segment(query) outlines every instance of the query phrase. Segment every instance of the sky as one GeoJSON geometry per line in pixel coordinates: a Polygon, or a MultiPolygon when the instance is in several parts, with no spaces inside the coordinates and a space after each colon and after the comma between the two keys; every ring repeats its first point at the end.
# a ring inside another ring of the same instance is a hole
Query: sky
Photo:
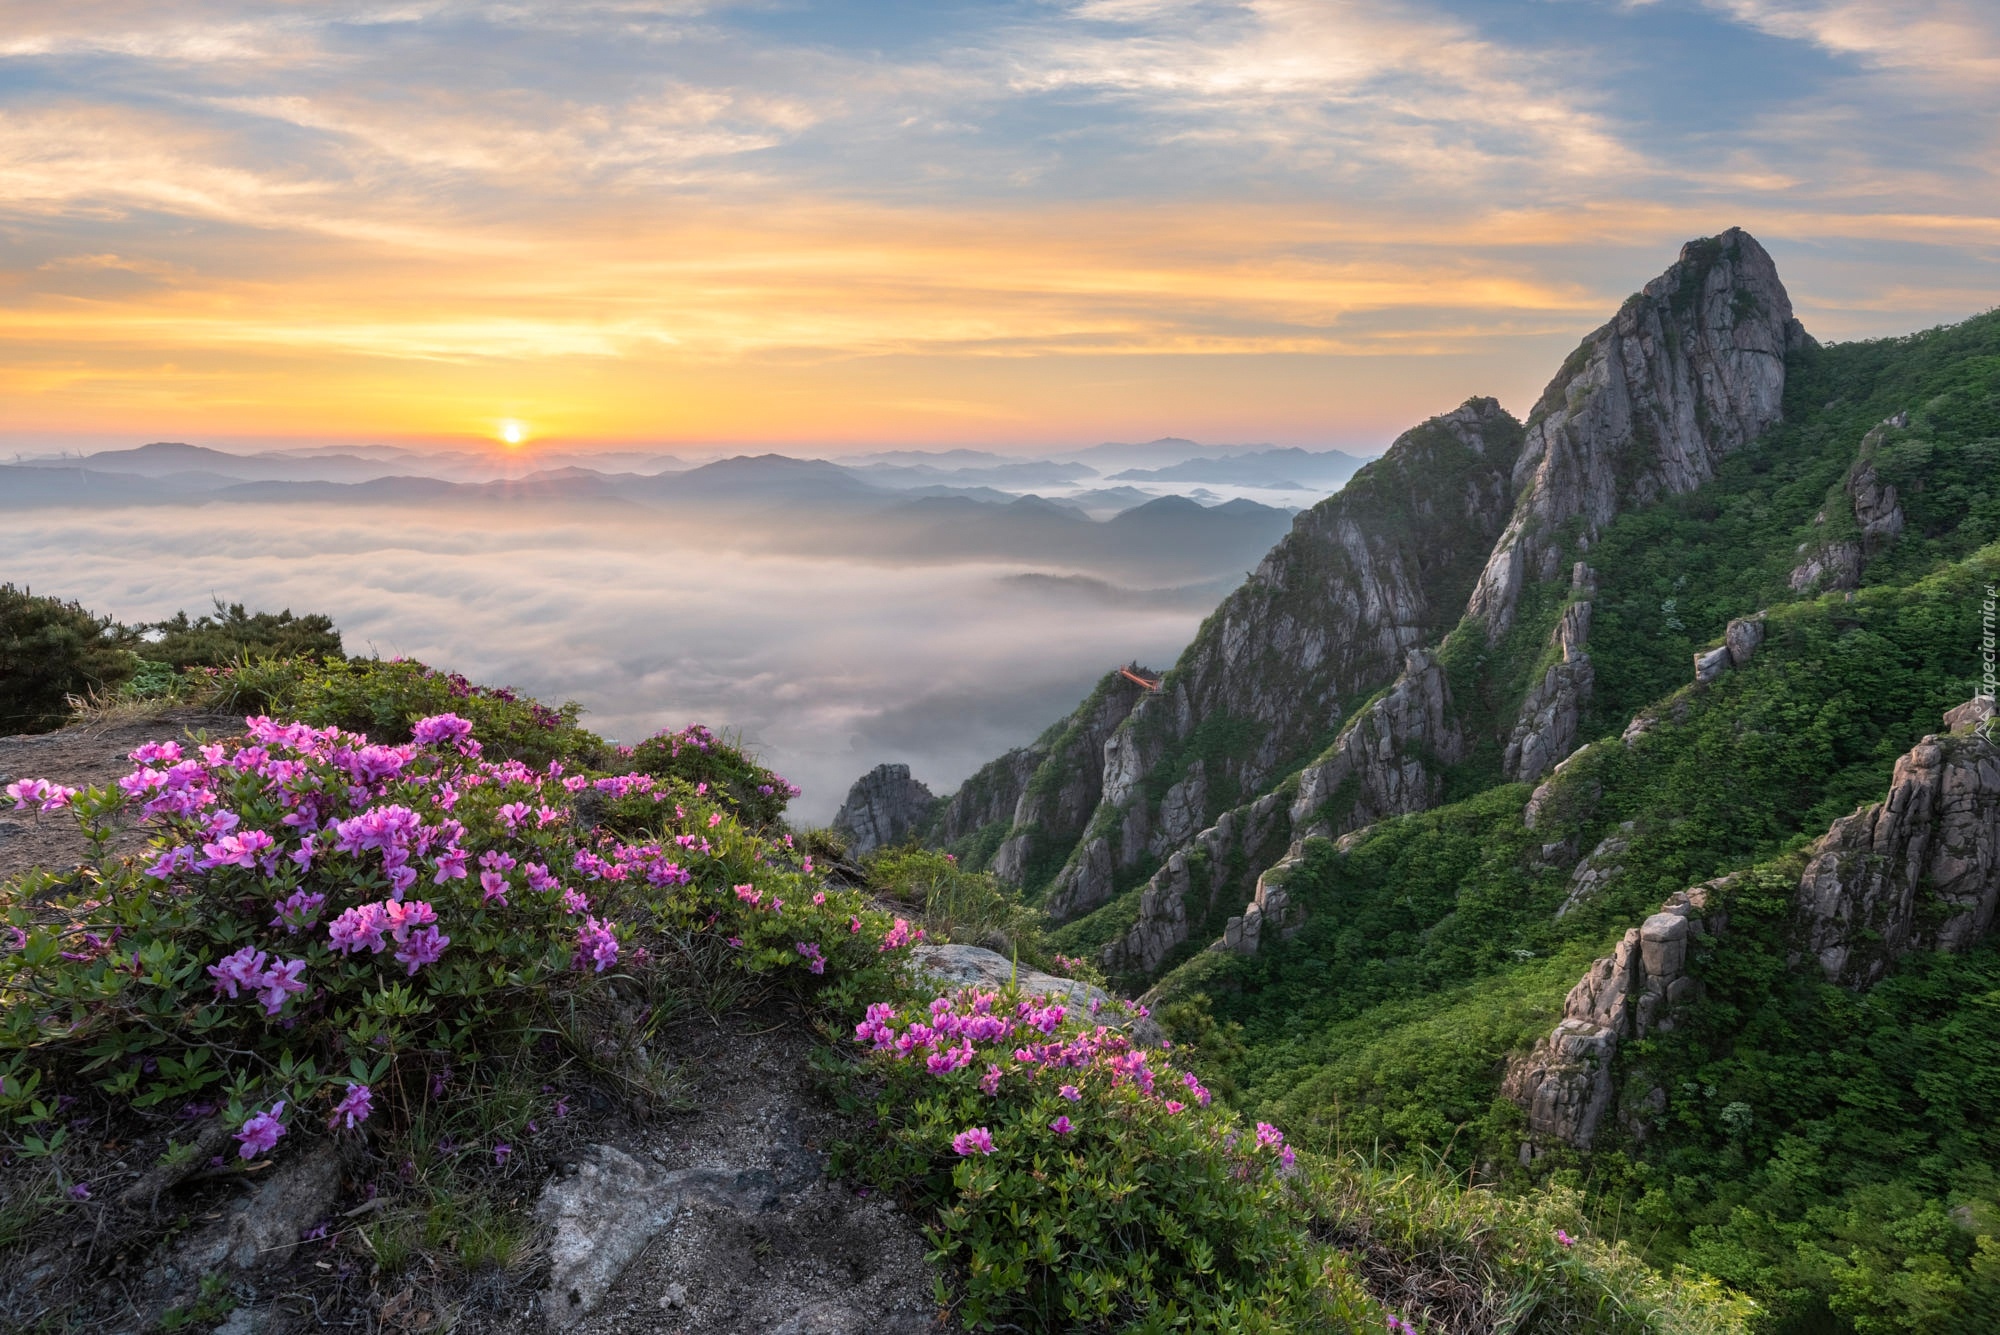
{"type": "Polygon", "coordinates": [[[135,0],[0,0],[0,448],[105,447],[176,438],[231,448],[363,441],[495,446],[511,421],[521,445],[775,446],[827,454],[896,445],[1022,449],[1164,435],[1366,449],[1478,392],[1523,411],[1565,352],[1694,237],[1745,225],[1773,251],[1805,325],[1823,340],[1881,336],[1963,318],[2000,302],[2000,6],[1982,0],[1437,0],[1433,3],[873,0],[757,3],[135,0]]]}

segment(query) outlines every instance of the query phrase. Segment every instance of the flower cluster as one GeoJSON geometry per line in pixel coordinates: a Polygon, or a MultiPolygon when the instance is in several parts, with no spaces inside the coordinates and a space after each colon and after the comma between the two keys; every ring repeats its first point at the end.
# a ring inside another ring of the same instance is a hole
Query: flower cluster
{"type": "Polygon", "coordinates": [[[213,979],[216,993],[235,999],[241,989],[255,993],[264,1006],[267,1015],[278,1015],[288,997],[306,991],[306,984],[299,978],[306,966],[306,959],[292,959],[267,966],[268,953],[246,946],[206,970],[213,979]]]}
{"type": "MultiPolygon", "coordinates": [[[[1191,1105],[1165,1091],[1178,1088],[1205,1110],[1212,1096],[1192,1071],[1179,1073],[1177,1082],[1158,1053],[1136,1045],[1127,1034],[1103,1024],[1077,1026],[1066,1001],[1043,996],[1019,998],[1010,1004],[1000,992],[970,986],[933,999],[924,1011],[904,1015],[891,1003],[873,1003],[855,1028],[855,1040],[895,1062],[919,1065],[930,1076],[944,1078],[984,1062],[984,1073],[975,1081],[982,1094],[993,1098],[1009,1080],[1019,1080],[1031,1090],[1038,1086],[1073,1105],[1083,1101],[1086,1090],[1136,1100],[1175,1118],[1191,1105]]],[[[1252,1140],[1240,1151],[1289,1171],[1296,1156],[1277,1127],[1258,1121],[1252,1140]]],[[[989,1127],[974,1127],[954,1136],[951,1144],[958,1155],[993,1153],[989,1127]]],[[[1046,1125],[1057,1137],[1068,1137],[1079,1125],[1066,1112],[1046,1125]]],[[[1239,1150],[1237,1132],[1218,1130],[1228,1150],[1239,1150]]],[[[1128,1003],[1112,1003],[1133,1015],[1144,1011],[1128,1003]]],[[[1104,1008],[1093,1003],[1093,1015],[1104,1008]]]]}
{"type": "MultiPolygon", "coordinates": [[[[608,776],[493,756],[468,717],[442,712],[414,720],[408,742],[384,745],[340,728],[251,716],[239,737],[143,744],[115,788],[83,794],[43,779],[14,780],[5,791],[14,808],[70,809],[88,828],[122,801],[153,837],[136,862],[106,864],[107,883],[43,905],[9,904],[0,918],[0,990],[24,998],[22,1022],[55,1032],[152,1034],[167,1015],[187,1041],[178,1048],[133,1041],[109,1065],[80,1040],[37,1048],[42,1080],[85,1081],[145,1105],[228,1088],[226,1103],[245,1157],[270,1154],[286,1133],[286,1109],[310,1108],[329,1127],[380,1132],[388,1088],[419,1089],[436,1079],[437,1054],[482,1055],[497,1042],[540,1043],[551,1000],[672,955],[658,946],[692,932],[732,942],[736,967],[759,974],[790,970],[802,986],[843,988],[896,967],[876,949],[890,920],[797,869],[789,844],[737,818],[738,783],[636,772],[608,776]],[[644,805],[644,824],[613,821],[578,799],[585,791],[644,805]],[[200,1047],[202,1064],[182,1065],[181,1051],[200,1047]],[[398,1074],[407,1051],[420,1069],[398,1074]]],[[[739,778],[759,802],[789,791],[707,732],[689,730],[674,744],[739,778]]],[[[18,1084],[0,1084],[0,1116],[18,1084]]],[[[921,936],[901,922],[895,946],[921,936]]]]}
{"type": "Polygon", "coordinates": [[[17,809],[34,808],[45,812],[59,810],[69,806],[78,794],[78,790],[42,779],[28,779],[7,784],[4,792],[17,809]]]}

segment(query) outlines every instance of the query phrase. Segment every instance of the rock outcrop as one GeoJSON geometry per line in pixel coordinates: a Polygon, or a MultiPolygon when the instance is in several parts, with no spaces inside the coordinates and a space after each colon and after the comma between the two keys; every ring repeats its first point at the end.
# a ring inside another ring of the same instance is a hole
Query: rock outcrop
{"type": "MultiPolygon", "coordinates": [[[[1896,762],[1887,798],[1836,822],[1811,848],[1795,894],[1791,925],[1794,966],[1817,967],[1830,982],[1859,989],[1878,981],[1895,961],[1914,951],[1963,952],[1987,936],[2000,913],[2000,748],[1984,732],[1996,712],[1992,699],[1978,698],[1946,714],[1947,733],[1927,736],[1896,762]]],[[[1560,1024],[1528,1054],[1512,1063],[1502,1090],[1526,1110],[1530,1137],[1589,1149],[1616,1094],[1613,1060],[1623,1042],[1673,1027],[1676,1009],[1697,994],[1698,982],[1687,970],[1688,942],[1727,927],[1716,898],[1736,879],[1730,875],[1676,894],[1642,925],[1628,931],[1613,957],[1598,960],[1568,995],[1560,1024]]],[[[1617,860],[1629,831],[1621,827],[1580,866],[1570,901],[1582,897],[1575,885],[1617,860]]],[[[1646,1098],[1626,1101],[1640,1111],[1646,1098]]]]}
{"type": "Polygon", "coordinates": [[[1187,846],[1174,850],[1141,890],[1137,922],[1101,953],[1104,967],[1111,972],[1153,974],[1168,955],[1216,917],[1223,905],[1235,902],[1247,869],[1266,866],[1274,847],[1285,838],[1288,825],[1281,798],[1272,792],[1247,805],[1222,814],[1212,826],[1199,832],[1187,846]]]}
{"type": "Polygon", "coordinates": [[[1596,573],[1579,561],[1573,567],[1571,598],[1552,633],[1552,643],[1558,657],[1528,691],[1503,754],[1503,772],[1510,781],[1535,782],[1568,756],[1575,747],[1580,719],[1594,684],[1594,669],[1586,649],[1596,588],[1596,573]]]}
{"type": "Polygon", "coordinates": [[[926,786],[913,778],[908,764],[883,763],[855,782],[831,825],[848,839],[850,853],[857,855],[902,843],[927,824],[935,813],[937,800],[926,786]]]}
{"type": "Polygon", "coordinates": [[[1807,343],[1772,260],[1757,241],[1739,228],[1685,245],[1677,263],[1651,282],[1570,356],[1532,411],[1513,483],[1521,499],[1479,579],[1468,609],[1496,638],[1511,625],[1524,586],[1557,577],[1570,536],[1584,549],[1617,514],[1663,497],[1688,492],[1712,477],[1719,459],[1779,422],[1788,353],[1807,343]]]}
{"type": "MultiPolygon", "coordinates": [[[[1732,619],[1726,626],[1723,644],[1713,649],[1698,652],[1693,656],[1694,678],[1697,684],[1707,684],[1718,680],[1729,671],[1747,666],[1764,639],[1765,629],[1762,614],[1754,617],[1732,619]]],[[[1628,745],[1640,720],[1636,719],[1627,728],[1628,745]]]]}
{"type": "Polygon", "coordinates": [[[1327,752],[1300,772],[1298,794],[1289,807],[1292,822],[1302,828],[1323,826],[1329,835],[1343,834],[1386,817],[1429,809],[1442,792],[1443,778],[1436,768],[1462,760],[1466,742],[1455,720],[1446,674],[1430,653],[1414,649],[1406,655],[1404,670],[1390,689],[1356,714],[1327,752]]]}
{"type": "Polygon", "coordinates": [[[1843,483],[1841,497],[1830,501],[1814,518],[1814,526],[1826,531],[1798,548],[1802,558],[1789,577],[1789,586],[1798,593],[1815,593],[1858,589],[1864,564],[1895,541],[1904,528],[1904,516],[1895,487],[1882,481],[1874,466],[1873,457],[1890,432],[1908,428],[1908,415],[1900,412],[1877,425],[1862,438],[1857,459],[1843,483]],[[1843,507],[1849,514],[1835,513],[1843,507]]]}
{"type": "Polygon", "coordinates": [[[1566,898],[1554,915],[1560,919],[1593,898],[1624,871],[1622,857],[1629,849],[1636,822],[1627,821],[1602,839],[1596,847],[1574,867],[1566,898]]]}
{"type": "Polygon", "coordinates": [[[1967,732],[1929,736],[1897,761],[1887,798],[1838,821],[1810,850],[1796,905],[1803,953],[1816,962],[1829,980],[1850,986],[1872,985],[1900,956],[1916,950],[1961,951],[1983,938],[1993,925],[2000,900],[2000,748],[1967,724],[1967,732]]]}
{"type": "MultiPolygon", "coordinates": [[[[1011,812],[1008,832],[995,854],[990,869],[1003,882],[1022,886],[1036,865],[1058,864],[1071,850],[1100,803],[1104,782],[1106,743],[1148,690],[1123,672],[1110,672],[1077,710],[1059,726],[1011,812]]],[[[1133,665],[1138,674],[1154,680],[1157,675],[1133,665]]]]}
{"type": "Polygon", "coordinates": [[[1174,832],[1204,828],[1247,795],[1263,792],[1286,766],[1308,757],[1340,728],[1342,702],[1392,683],[1409,650],[1437,640],[1457,619],[1477,571],[1512,506],[1511,478],[1521,427],[1491,399],[1476,399],[1403,435],[1384,456],[1361,470],[1342,492],[1298,516],[1293,529],[1206,623],[1157,691],[1141,700],[1103,747],[1101,802],[1082,839],[1055,880],[1045,905],[1059,918],[1086,912],[1110,898],[1120,874],[1174,846],[1174,832]]]}
{"type": "Polygon", "coordinates": [[[944,803],[930,837],[945,846],[966,839],[995,824],[1008,825],[1035,772],[1048,758],[1047,748],[1038,744],[1013,750],[977,770],[944,803]]]}
{"type": "Polygon", "coordinates": [[[1303,923],[1303,915],[1292,902],[1286,883],[1292,870],[1304,857],[1304,846],[1302,841],[1293,846],[1286,856],[1258,876],[1251,899],[1242,914],[1228,919],[1221,939],[1211,947],[1241,955],[1254,955],[1266,941],[1274,937],[1290,937],[1303,923]]]}
{"type": "Polygon", "coordinates": [[[1676,1009],[1694,996],[1699,985],[1687,972],[1688,942],[1702,934],[1722,929],[1723,918],[1709,912],[1710,897],[1727,883],[1725,878],[1674,894],[1640,926],[1627,931],[1612,957],[1597,960],[1567,996],[1562,1019],[1552,1033],[1511,1066],[1502,1084],[1502,1093],[1524,1107],[1530,1136],[1589,1150],[1615,1096],[1613,1060],[1623,1042],[1673,1028],[1676,1009]]]}

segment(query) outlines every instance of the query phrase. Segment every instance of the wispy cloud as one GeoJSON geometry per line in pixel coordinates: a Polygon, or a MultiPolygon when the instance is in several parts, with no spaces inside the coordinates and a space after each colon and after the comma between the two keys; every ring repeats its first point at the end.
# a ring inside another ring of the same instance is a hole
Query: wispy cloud
{"type": "Polygon", "coordinates": [[[1741,222],[1774,246],[1809,323],[1834,337],[1892,331],[1985,307],[2000,284],[1993,233],[2000,19],[1970,0],[1657,0],[1656,4],[1152,0],[996,6],[414,3],[377,5],[0,1],[0,377],[18,396],[0,428],[106,430],[177,405],[158,430],[290,433],[309,421],[369,434],[444,434],[524,411],[597,435],[987,440],[1137,429],[1174,381],[1213,390],[1226,435],[1310,438],[1320,401],[1263,392],[1309,382],[1277,364],[1292,359],[1355,392],[1342,425],[1386,432],[1477,390],[1525,400],[1564,347],[1691,236],[1741,222]],[[1704,73],[1733,59],[1784,72],[1760,83],[1704,73]],[[1107,378],[1091,363],[1180,364],[1107,378]],[[1685,85],[1679,105],[1633,92],[1685,85]]]}

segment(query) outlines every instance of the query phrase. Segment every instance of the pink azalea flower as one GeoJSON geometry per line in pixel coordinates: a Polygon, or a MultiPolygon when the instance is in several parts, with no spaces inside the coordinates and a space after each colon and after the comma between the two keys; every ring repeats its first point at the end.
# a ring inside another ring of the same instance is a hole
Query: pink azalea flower
{"type": "Polygon", "coordinates": [[[346,1129],[354,1129],[372,1114],[372,1092],[366,1084],[348,1083],[342,1098],[333,1110],[329,1120],[329,1126],[344,1119],[346,1129]]]}
{"type": "Polygon", "coordinates": [[[1060,1096],[1066,1100],[1074,1102],[1080,1100],[1081,1096],[1078,1086],[1065,1084],[1060,1087],[1058,1092],[1060,1096]]]}
{"type": "Polygon", "coordinates": [[[1059,1116],[1049,1124],[1051,1130],[1059,1136],[1065,1136],[1071,1133],[1073,1126],[1070,1118],[1066,1114],[1059,1116]]]}
{"type": "Polygon", "coordinates": [[[617,962],[619,947],[612,929],[614,924],[590,916],[577,932],[577,947],[573,962],[574,967],[581,969],[587,961],[594,963],[594,971],[601,973],[607,967],[617,962]]]}
{"type": "Polygon", "coordinates": [[[239,988],[255,989],[262,980],[268,953],[246,946],[206,970],[214,980],[215,991],[234,999],[239,995],[239,988]]]}
{"type": "Polygon", "coordinates": [[[407,976],[413,976],[421,966],[436,962],[452,939],[441,934],[435,926],[428,926],[411,933],[394,954],[396,961],[406,964],[407,976]]]}
{"type": "Polygon", "coordinates": [[[952,1148],[961,1156],[968,1157],[974,1154],[991,1155],[994,1151],[994,1145],[989,1129],[982,1127],[976,1127],[956,1134],[952,1140],[952,1148]]]}
{"type": "Polygon", "coordinates": [[[271,1151],[279,1138],[287,1134],[287,1129],[279,1119],[286,1104],[281,1100],[274,1105],[269,1112],[257,1112],[247,1119],[234,1137],[240,1142],[239,1156],[246,1161],[271,1151]]]}
{"type": "Polygon", "coordinates": [[[259,999],[265,1007],[267,1016],[278,1014],[288,996],[306,992],[306,984],[299,978],[307,964],[303,958],[278,963],[254,981],[259,999]]]}

